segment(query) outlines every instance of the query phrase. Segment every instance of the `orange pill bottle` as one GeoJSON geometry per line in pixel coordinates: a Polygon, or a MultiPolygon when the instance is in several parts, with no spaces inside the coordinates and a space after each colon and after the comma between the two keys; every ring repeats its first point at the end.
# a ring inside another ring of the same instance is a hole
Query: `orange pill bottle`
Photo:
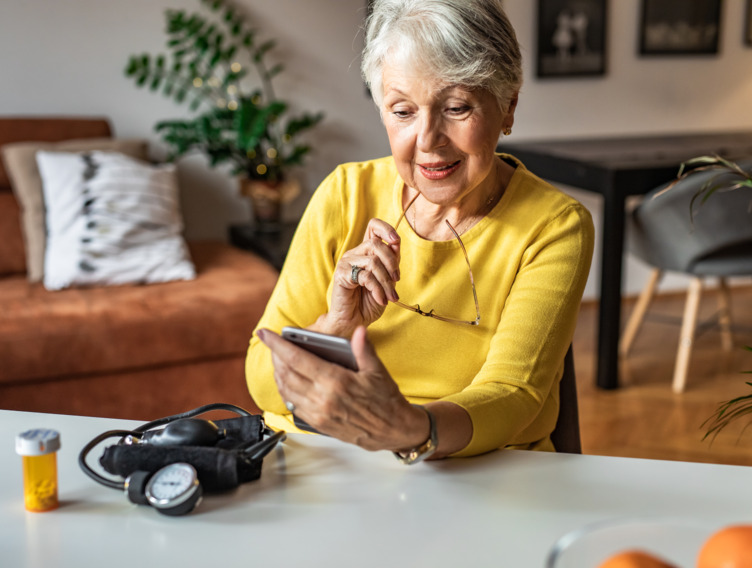
{"type": "Polygon", "coordinates": [[[16,452],[22,456],[25,506],[28,511],[37,512],[44,512],[58,508],[57,452],[61,446],[59,433],[55,430],[45,429],[34,429],[23,432],[16,437],[16,452]]]}

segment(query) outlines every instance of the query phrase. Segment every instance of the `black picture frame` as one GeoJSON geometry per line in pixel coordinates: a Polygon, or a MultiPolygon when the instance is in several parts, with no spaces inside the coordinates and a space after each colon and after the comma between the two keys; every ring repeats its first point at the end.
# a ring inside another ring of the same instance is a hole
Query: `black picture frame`
{"type": "Polygon", "coordinates": [[[717,55],[721,33],[721,8],[722,0],[642,0],[639,46],[639,53],[644,56],[689,55],[717,55]]]}
{"type": "Polygon", "coordinates": [[[747,0],[745,20],[744,43],[748,46],[752,47],[752,0],[747,0]]]}
{"type": "Polygon", "coordinates": [[[537,56],[536,75],[540,78],[594,77],[606,75],[607,17],[607,0],[538,0],[537,9],[537,56]]]}

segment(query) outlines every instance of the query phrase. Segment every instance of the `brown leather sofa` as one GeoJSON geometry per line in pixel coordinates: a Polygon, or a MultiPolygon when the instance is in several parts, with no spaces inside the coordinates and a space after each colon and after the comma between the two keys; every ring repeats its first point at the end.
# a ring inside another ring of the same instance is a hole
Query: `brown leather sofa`
{"type": "MultiPolygon", "coordinates": [[[[244,381],[244,358],[248,341],[276,282],[277,270],[259,257],[221,242],[188,242],[197,273],[196,280],[157,284],[68,289],[52,292],[27,278],[20,210],[5,169],[0,162],[0,408],[18,410],[149,420],[212,402],[230,402],[256,411],[244,381]]],[[[0,118],[0,146],[18,141],[47,141],[111,137],[111,129],[107,119],[40,117],[34,118],[0,118]]]]}

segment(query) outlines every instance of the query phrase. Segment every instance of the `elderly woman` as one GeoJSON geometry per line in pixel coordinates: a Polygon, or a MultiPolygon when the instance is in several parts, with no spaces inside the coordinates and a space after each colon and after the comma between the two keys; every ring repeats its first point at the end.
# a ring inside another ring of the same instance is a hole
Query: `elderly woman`
{"type": "Polygon", "coordinates": [[[559,413],[558,386],[592,257],[593,229],[589,212],[577,202],[535,176],[511,155],[495,153],[500,136],[511,134],[521,81],[521,57],[516,37],[499,0],[376,0],[367,25],[362,71],[381,114],[393,153],[390,157],[339,166],[318,187],[300,223],[276,289],[250,343],[246,371],[250,391],[270,426],[295,432],[291,411],[318,431],[370,450],[391,450],[407,463],[449,456],[470,456],[503,447],[554,450],[550,437],[559,413]],[[276,334],[288,324],[350,339],[359,370],[353,371],[311,355],[276,334]]]}

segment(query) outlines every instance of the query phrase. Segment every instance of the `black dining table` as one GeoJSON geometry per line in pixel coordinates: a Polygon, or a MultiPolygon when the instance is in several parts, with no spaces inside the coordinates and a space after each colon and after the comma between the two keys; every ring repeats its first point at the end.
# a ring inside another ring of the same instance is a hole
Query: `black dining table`
{"type": "Polygon", "coordinates": [[[675,178],[682,163],[700,155],[716,154],[729,159],[737,159],[752,156],[752,131],[729,131],[639,136],[601,137],[516,142],[505,140],[497,150],[517,156],[530,171],[551,182],[570,186],[601,195],[603,199],[602,226],[600,252],[599,312],[597,334],[596,385],[604,389],[615,389],[619,387],[618,343],[621,329],[620,320],[622,293],[622,270],[625,230],[625,205],[627,196],[645,194],[654,188],[675,178]]]}

